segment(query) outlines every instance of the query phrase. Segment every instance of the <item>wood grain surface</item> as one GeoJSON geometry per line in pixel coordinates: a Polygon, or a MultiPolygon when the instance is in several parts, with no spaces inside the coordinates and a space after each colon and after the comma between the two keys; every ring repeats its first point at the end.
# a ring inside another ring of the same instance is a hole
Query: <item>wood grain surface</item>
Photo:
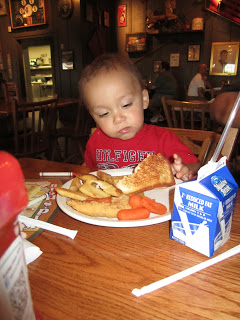
{"type": "MultiPolygon", "coordinates": [[[[53,223],[57,225],[78,231],[74,240],[45,230],[32,241],[44,252],[37,260],[28,265],[30,282],[34,306],[44,320],[56,320],[63,319],[74,320],[78,319],[131,320],[145,320],[162,319],[167,320],[193,319],[203,320],[207,319],[230,320],[240,318],[240,258],[239,254],[163,288],[138,298],[131,293],[133,289],[141,287],[179,272],[209,259],[205,256],[169,238],[170,221],[150,226],[131,228],[116,228],[95,226],[78,221],[60,211],[53,223]]],[[[74,171],[86,173],[89,169],[80,166],[29,159],[21,159],[20,163],[26,178],[36,178],[38,171],[74,171]]],[[[240,198],[238,194],[230,239],[214,256],[224,252],[240,243],[240,198]]]]}

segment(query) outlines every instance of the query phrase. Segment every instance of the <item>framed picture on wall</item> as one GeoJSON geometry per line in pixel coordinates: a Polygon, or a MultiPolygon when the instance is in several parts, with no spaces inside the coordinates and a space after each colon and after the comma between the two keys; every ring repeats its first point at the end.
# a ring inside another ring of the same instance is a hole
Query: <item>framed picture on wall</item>
{"type": "Polygon", "coordinates": [[[19,101],[20,100],[20,96],[19,87],[17,83],[13,82],[7,82],[4,87],[4,91],[5,101],[7,102],[15,100],[19,101]]]}
{"type": "Polygon", "coordinates": [[[0,43],[0,71],[4,70],[3,57],[2,47],[0,43]]]}
{"type": "Polygon", "coordinates": [[[7,0],[0,0],[0,15],[7,15],[6,2],[5,1],[7,0]]]}
{"type": "Polygon", "coordinates": [[[93,20],[93,7],[92,5],[87,3],[86,6],[86,20],[89,22],[93,22],[94,18],[93,20]]]}
{"type": "Polygon", "coordinates": [[[62,53],[62,70],[72,70],[74,69],[73,60],[73,51],[71,50],[63,50],[62,53]]]}
{"type": "Polygon", "coordinates": [[[144,33],[130,33],[125,35],[126,39],[126,51],[129,52],[142,52],[147,50],[147,44],[146,37],[146,33],[142,32],[144,33]]]}
{"type": "Polygon", "coordinates": [[[188,46],[188,61],[199,61],[200,59],[200,45],[198,44],[193,44],[188,46]]]}
{"type": "Polygon", "coordinates": [[[178,53],[173,53],[171,54],[170,55],[170,67],[179,67],[179,60],[180,54],[178,53]]]}
{"type": "Polygon", "coordinates": [[[124,5],[119,5],[118,8],[118,26],[121,27],[125,27],[127,22],[127,8],[126,4],[122,4],[124,5]]]}
{"type": "Polygon", "coordinates": [[[239,42],[214,42],[213,44],[212,42],[211,55],[210,66],[210,70],[209,75],[233,76],[237,74],[238,61],[239,53],[239,42]]]}
{"type": "Polygon", "coordinates": [[[12,29],[22,28],[29,27],[37,26],[46,24],[46,10],[45,1],[43,0],[34,1],[32,0],[9,0],[9,7],[10,11],[11,25],[12,29]]]}
{"type": "Polygon", "coordinates": [[[109,27],[110,25],[109,16],[109,12],[108,11],[104,11],[104,26],[109,27]]]}
{"type": "Polygon", "coordinates": [[[161,63],[161,61],[159,60],[155,60],[153,65],[153,69],[154,73],[160,72],[159,71],[161,63]]]}
{"type": "Polygon", "coordinates": [[[57,2],[57,6],[58,12],[61,18],[65,19],[70,18],[73,12],[74,7],[73,6],[73,1],[71,0],[58,0],[57,2]]]}
{"type": "Polygon", "coordinates": [[[6,56],[7,65],[7,69],[8,79],[11,80],[13,79],[13,71],[12,62],[12,58],[11,53],[7,53],[6,56]]]}

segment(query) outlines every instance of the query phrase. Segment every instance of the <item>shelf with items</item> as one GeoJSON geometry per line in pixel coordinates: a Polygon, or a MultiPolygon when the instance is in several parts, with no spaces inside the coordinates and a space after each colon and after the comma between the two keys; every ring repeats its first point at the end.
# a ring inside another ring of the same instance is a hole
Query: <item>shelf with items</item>
{"type": "Polygon", "coordinates": [[[201,43],[201,41],[203,41],[204,34],[204,30],[183,30],[185,31],[171,32],[151,32],[153,33],[147,32],[148,37],[153,37],[159,41],[162,42],[172,42],[185,43],[183,42],[192,43],[201,43]]]}
{"type": "Polygon", "coordinates": [[[158,14],[154,13],[150,14],[146,18],[146,33],[153,35],[170,35],[181,34],[198,33],[204,31],[204,20],[201,16],[193,18],[190,22],[190,18],[182,14],[178,15],[168,12],[164,14],[158,14]]]}
{"type": "Polygon", "coordinates": [[[35,84],[46,85],[52,86],[53,85],[52,78],[51,80],[47,80],[47,79],[43,81],[42,78],[38,79],[35,79],[31,78],[31,84],[35,84]]]}
{"type": "Polygon", "coordinates": [[[40,73],[42,74],[36,74],[33,76],[38,77],[43,77],[43,76],[48,78],[52,78],[52,74],[44,74],[40,73]]]}
{"type": "Polygon", "coordinates": [[[53,86],[53,76],[51,72],[52,66],[50,65],[42,65],[40,66],[30,66],[31,78],[31,84],[38,84],[42,86],[53,86]]]}
{"type": "Polygon", "coordinates": [[[23,55],[24,59],[25,81],[26,95],[29,100],[33,98],[39,98],[53,95],[55,92],[55,69],[52,63],[51,54],[51,45],[48,40],[41,40],[37,40],[33,42],[35,44],[30,46],[26,44],[26,48],[23,55]]]}
{"type": "Polygon", "coordinates": [[[31,70],[48,69],[52,69],[52,66],[50,65],[42,65],[38,66],[31,66],[30,69],[31,70]]]}
{"type": "Polygon", "coordinates": [[[161,32],[157,29],[151,31],[149,30],[145,32],[149,35],[159,36],[164,35],[171,35],[184,34],[188,35],[186,34],[203,34],[204,32],[204,30],[183,30],[177,31],[161,32]]]}
{"type": "Polygon", "coordinates": [[[53,96],[54,92],[54,86],[52,82],[51,83],[37,82],[33,81],[35,82],[31,82],[32,91],[34,96],[37,97],[49,97],[53,96]]]}
{"type": "Polygon", "coordinates": [[[38,84],[42,86],[53,86],[53,83],[48,83],[47,81],[47,83],[35,81],[32,81],[31,84],[38,84]]]}

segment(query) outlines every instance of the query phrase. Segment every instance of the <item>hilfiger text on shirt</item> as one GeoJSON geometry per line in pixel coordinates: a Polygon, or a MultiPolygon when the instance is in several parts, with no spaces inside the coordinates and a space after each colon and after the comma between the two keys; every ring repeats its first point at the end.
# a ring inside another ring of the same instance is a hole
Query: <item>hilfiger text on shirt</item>
{"type": "Polygon", "coordinates": [[[130,162],[134,163],[138,163],[144,160],[144,158],[148,155],[146,154],[151,154],[155,153],[151,151],[147,151],[137,150],[139,151],[133,150],[121,150],[101,149],[96,149],[96,161],[99,162],[103,161],[106,162],[118,162],[120,161],[128,163],[130,162]]]}

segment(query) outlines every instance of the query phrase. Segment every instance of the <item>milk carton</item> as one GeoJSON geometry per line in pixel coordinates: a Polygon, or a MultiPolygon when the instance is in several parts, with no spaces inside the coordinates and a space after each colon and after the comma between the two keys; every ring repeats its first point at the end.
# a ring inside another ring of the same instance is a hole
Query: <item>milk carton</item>
{"type": "Polygon", "coordinates": [[[174,204],[171,225],[170,238],[179,242],[209,257],[210,257],[229,239],[231,228],[238,187],[236,182],[226,166],[226,157],[222,157],[218,162],[210,162],[199,170],[198,176],[197,180],[184,182],[176,185],[174,199],[174,204]]]}

